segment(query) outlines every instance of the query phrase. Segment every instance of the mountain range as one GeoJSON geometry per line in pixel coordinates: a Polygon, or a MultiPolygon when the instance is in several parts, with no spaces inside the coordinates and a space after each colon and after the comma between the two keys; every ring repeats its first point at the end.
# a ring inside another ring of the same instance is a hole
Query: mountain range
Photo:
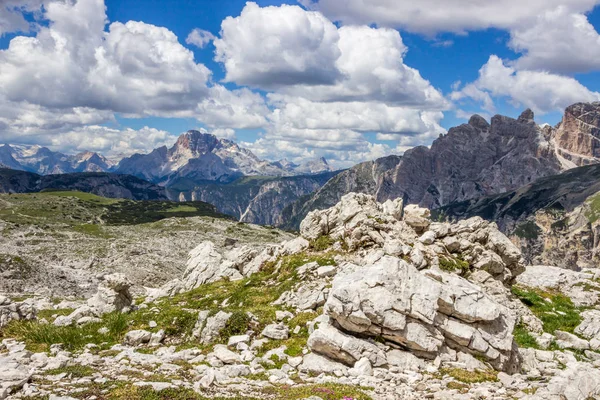
{"type": "Polygon", "coordinates": [[[135,154],[116,162],[94,152],[84,152],[74,155],[68,155],[36,145],[17,145],[5,144],[0,147],[0,164],[8,168],[36,173],[42,175],[81,172],[109,172],[132,175],[142,179],[168,187],[184,179],[195,182],[214,182],[227,183],[244,176],[288,176],[307,175],[332,171],[331,167],[324,158],[309,161],[301,165],[295,164],[285,159],[275,162],[261,160],[255,154],[232,141],[218,138],[211,134],[191,130],[181,135],[173,146],[169,148],[165,146],[158,148],[147,154],[135,154]]]}
{"type": "Polygon", "coordinates": [[[58,174],[80,172],[107,172],[112,170],[116,167],[115,163],[96,153],[92,152],[84,152],[74,155],[68,155],[58,152],[54,152],[45,147],[34,145],[29,146],[25,145],[13,145],[5,144],[0,146],[0,164],[6,168],[36,173],[41,175],[58,174]]]}
{"type": "Polygon", "coordinates": [[[0,167],[0,193],[30,193],[51,190],[79,191],[93,194],[104,197],[137,200],[168,200],[164,188],[132,176],[98,172],[87,172],[62,174],[40,175],[34,173],[0,167]]]}
{"type": "Polygon", "coordinates": [[[356,191],[374,195],[380,201],[402,197],[407,204],[418,204],[433,210],[454,203],[515,190],[541,178],[559,174],[576,167],[600,162],[600,103],[578,103],[567,108],[561,122],[556,127],[536,125],[532,110],[526,110],[516,119],[499,115],[494,116],[489,124],[482,116],[475,115],[465,124],[450,129],[448,133],[435,140],[430,147],[421,146],[410,149],[401,157],[392,156],[361,164],[342,172],[314,193],[287,207],[284,211],[286,228],[295,229],[307,213],[313,210],[333,207],[345,193],[356,191]]]}
{"type": "MultiPolygon", "coordinates": [[[[96,153],[86,152],[75,155],[68,155],[37,146],[10,145],[6,144],[0,147],[0,164],[7,168],[42,175],[88,172],[113,173],[117,175],[129,175],[164,188],[163,194],[176,201],[204,201],[218,205],[220,211],[229,214],[242,221],[268,225],[282,225],[282,210],[302,196],[308,195],[318,189],[337,173],[323,157],[299,165],[284,159],[274,162],[261,160],[253,153],[230,140],[220,139],[213,135],[193,130],[181,135],[172,147],[160,147],[147,154],[135,154],[116,162],[96,153]]],[[[55,182],[57,179],[40,178],[31,175],[28,179],[22,178],[16,185],[5,184],[0,190],[12,192],[34,191],[38,187],[47,187],[47,182],[55,182]],[[24,186],[23,180],[30,182],[24,186]]],[[[73,174],[84,182],[80,185],[75,185],[79,191],[88,187],[89,177],[73,174]]],[[[124,195],[129,196],[128,188],[123,188],[124,195]]]]}
{"type": "Polygon", "coordinates": [[[526,110],[516,119],[499,115],[492,117],[490,122],[475,114],[467,123],[451,129],[434,141],[430,147],[420,146],[409,150],[402,156],[390,156],[357,165],[345,171],[333,171],[325,159],[315,160],[303,165],[297,165],[284,160],[276,162],[265,161],[234,142],[197,131],[190,131],[180,136],[172,148],[161,147],[147,154],[136,154],[115,163],[95,153],[83,153],[72,156],[56,153],[39,146],[0,146],[0,163],[9,168],[25,170],[43,174],[77,171],[103,171],[132,175],[163,187],[169,199],[181,201],[205,201],[216,205],[220,211],[231,215],[241,221],[297,229],[301,220],[312,210],[333,207],[345,193],[360,192],[374,195],[380,201],[402,197],[405,202],[435,209],[458,203],[514,191],[547,177],[555,176],[575,168],[600,162],[600,103],[577,103],[567,108],[561,122],[557,126],[537,125],[532,110],[526,110]]]}

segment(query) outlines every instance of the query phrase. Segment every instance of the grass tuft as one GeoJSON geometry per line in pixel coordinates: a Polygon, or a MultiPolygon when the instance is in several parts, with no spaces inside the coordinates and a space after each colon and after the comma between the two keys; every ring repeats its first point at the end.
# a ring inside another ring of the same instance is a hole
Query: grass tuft
{"type": "Polygon", "coordinates": [[[440,374],[450,376],[456,380],[467,384],[487,382],[494,382],[498,380],[497,376],[499,372],[491,370],[480,370],[470,371],[458,368],[444,368],[440,370],[440,374]]]}
{"type": "Polygon", "coordinates": [[[552,334],[557,330],[573,333],[574,329],[581,323],[580,313],[582,309],[575,306],[569,298],[563,294],[516,286],[511,289],[513,294],[519,298],[542,322],[544,331],[552,334]]]}

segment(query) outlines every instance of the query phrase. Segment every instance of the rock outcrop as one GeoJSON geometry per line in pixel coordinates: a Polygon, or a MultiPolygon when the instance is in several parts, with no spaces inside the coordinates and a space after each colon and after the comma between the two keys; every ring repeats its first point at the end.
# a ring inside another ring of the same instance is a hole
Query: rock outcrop
{"type": "Polygon", "coordinates": [[[153,297],[161,297],[195,289],[201,285],[223,279],[238,280],[257,272],[264,263],[275,260],[279,256],[304,250],[310,244],[305,239],[297,238],[281,244],[268,246],[260,252],[248,246],[239,247],[223,252],[219,252],[211,241],[205,241],[190,252],[185,271],[181,279],[177,279],[166,284],[159,295],[153,297]]]}
{"type": "Polygon", "coordinates": [[[72,313],[67,316],[59,316],[54,321],[54,325],[61,326],[67,326],[76,323],[80,325],[92,322],[99,322],[101,316],[108,313],[119,312],[129,312],[133,303],[133,298],[130,292],[131,283],[124,274],[116,273],[102,277],[95,295],[86,301],[87,303],[75,309],[72,313]]]}
{"type": "Polygon", "coordinates": [[[35,319],[37,310],[32,303],[26,301],[22,302],[13,302],[7,297],[0,295],[0,328],[5,327],[11,320],[31,320],[35,319]]]}
{"type": "MultiPolygon", "coordinates": [[[[512,334],[517,318],[507,309],[482,292],[480,288],[464,279],[448,273],[432,271],[423,275],[413,266],[395,257],[385,256],[374,264],[361,267],[345,265],[343,273],[334,278],[332,290],[325,305],[325,311],[342,330],[357,335],[380,337],[424,357],[434,359],[447,347],[483,358],[499,369],[516,372],[519,366],[512,334]]],[[[315,335],[323,335],[319,330],[308,341],[313,351],[321,352],[319,346],[314,345],[315,335]]],[[[344,362],[343,353],[328,351],[324,354],[344,362]]],[[[378,360],[376,366],[385,362],[378,360]]]]}
{"type": "Polygon", "coordinates": [[[117,273],[105,276],[98,286],[98,291],[87,303],[93,313],[97,316],[117,311],[128,311],[133,301],[130,291],[131,284],[125,275],[117,273]]]}
{"type": "Polygon", "coordinates": [[[408,257],[416,268],[421,269],[432,267],[459,271],[463,268],[472,267],[486,272],[504,282],[509,282],[524,270],[519,249],[491,223],[477,217],[453,224],[432,222],[428,217],[429,211],[412,205],[403,209],[401,200],[389,201],[383,204],[377,202],[373,196],[352,193],[343,197],[337,205],[329,209],[311,212],[301,224],[301,235],[312,241],[322,236],[329,236],[332,240],[341,240],[350,251],[362,248],[379,248],[383,253],[397,257],[408,257]]]}

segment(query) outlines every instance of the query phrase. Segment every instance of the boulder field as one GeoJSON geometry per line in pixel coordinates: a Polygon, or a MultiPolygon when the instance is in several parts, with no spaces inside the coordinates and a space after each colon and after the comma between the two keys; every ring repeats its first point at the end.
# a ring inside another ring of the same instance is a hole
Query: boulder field
{"type": "Polygon", "coordinates": [[[127,278],[119,274],[104,277],[95,296],[85,302],[50,303],[47,299],[29,299],[18,303],[0,297],[0,315],[4,331],[0,355],[0,398],[68,396],[81,399],[120,398],[116,393],[157,393],[155,398],[176,398],[175,393],[188,393],[186,399],[237,396],[244,398],[303,399],[551,399],[584,400],[600,397],[600,344],[599,271],[591,270],[576,272],[550,267],[524,265],[519,249],[491,223],[477,217],[453,223],[431,222],[429,210],[395,200],[379,203],[370,195],[350,193],[331,209],[310,212],[301,224],[299,237],[276,245],[231,247],[222,251],[207,240],[191,251],[183,276],[158,288],[148,289],[146,297],[133,300],[127,278]],[[60,328],[76,335],[92,326],[104,332],[100,343],[83,339],[80,347],[62,343],[45,343],[45,347],[20,331],[35,324],[44,325],[52,332],[60,328]],[[125,318],[117,335],[114,318],[125,318]],[[85,388],[101,388],[96,395],[85,394],[85,388]]]}

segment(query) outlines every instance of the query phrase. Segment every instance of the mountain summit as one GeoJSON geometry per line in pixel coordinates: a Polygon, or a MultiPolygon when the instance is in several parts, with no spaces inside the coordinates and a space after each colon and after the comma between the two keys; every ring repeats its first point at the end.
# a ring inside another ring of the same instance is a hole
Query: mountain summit
{"type": "Polygon", "coordinates": [[[129,174],[169,186],[181,180],[191,180],[195,182],[211,182],[228,183],[242,176],[290,176],[323,172],[332,170],[324,159],[301,165],[296,165],[292,163],[272,162],[261,160],[249,150],[242,147],[230,140],[220,139],[213,135],[194,130],[190,130],[179,137],[172,148],[161,147],[146,155],[137,154],[122,160],[116,169],[116,173],[129,174]]]}

